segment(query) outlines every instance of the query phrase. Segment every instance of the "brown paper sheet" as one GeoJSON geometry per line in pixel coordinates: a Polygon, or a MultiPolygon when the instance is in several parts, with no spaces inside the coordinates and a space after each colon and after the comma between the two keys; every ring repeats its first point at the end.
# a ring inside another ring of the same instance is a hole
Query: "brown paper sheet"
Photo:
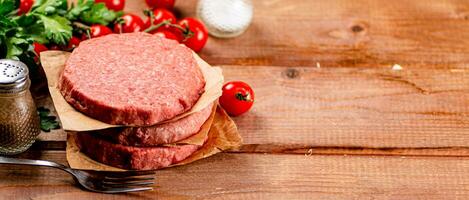
{"type": "MultiPolygon", "coordinates": [[[[181,162],[169,167],[187,164],[210,156],[225,150],[239,147],[242,143],[242,139],[239,134],[236,126],[232,119],[228,116],[224,110],[219,107],[217,107],[214,117],[208,136],[206,143],[192,155],[181,162]]],[[[67,138],[66,158],[71,168],[80,169],[104,171],[124,171],[123,169],[112,167],[93,160],[80,152],[75,142],[73,135],[69,134],[67,138]]]]}
{"type": "MultiPolygon", "coordinates": [[[[65,65],[66,60],[70,55],[70,53],[62,51],[46,51],[41,53],[41,63],[46,74],[49,90],[55,107],[62,124],[63,129],[69,131],[84,131],[99,130],[113,127],[117,127],[120,125],[113,125],[105,123],[89,117],[76,110],[66,102],[57,87],[59,76],[65,65]]],[[[205,91],[190,111],[184,113],[170,120],[158,124],[177,120],[193,113],[201,110],[217,99],[221,94],[222,90],[221,90],[224,80],[222,73],[221,68],[217,67],[212,67],[204,61],[196,54],[194,52],[194,56],[197,61],[206,81],[205,91]]]]}

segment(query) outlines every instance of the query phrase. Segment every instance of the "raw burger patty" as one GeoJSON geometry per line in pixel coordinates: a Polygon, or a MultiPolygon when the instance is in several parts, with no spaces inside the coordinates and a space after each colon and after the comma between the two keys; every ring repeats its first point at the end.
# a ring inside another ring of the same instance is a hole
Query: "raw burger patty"
{"type": "Polygon", "coordinates": [[[188,110],[194,105],[204,91],[205,81],[202,73],[196,62],[191,50],[173,40],[141,32],[139,33],[112,34],[82,42],[71,54],[60,77],[59,88],[66,101],[76,109],[91,117],[110,124],[116,124],[142,126],[152,125],[171,118],[188,110]]]}
{"type": "Polygon", "coordinates": [[[77,145],[84,154],[97,161],[114,167],[126,169],[139,170],[146,170],[163,168],[181,161],[193,154],[200,146],[195,145],[182,145],[167,147],[136,147],[126,146],[119,144],[114,144],[104,139],[100,138],[96,134],[82,133],[78,133],[76,136],[77,145]]]}
{"type": "Polygon", "coordinates": [[[167,144],[176,142],[198,133],[201,127],[210,116],[213,107],[212,104],[200,111],[183,118],[176,121],[163,124],[145,127],[126,127],[109,129],[98,131],[94,134],[98,133],[103,135],[115,143],[130,146],[154,146],[162,144],[167,144]]]}

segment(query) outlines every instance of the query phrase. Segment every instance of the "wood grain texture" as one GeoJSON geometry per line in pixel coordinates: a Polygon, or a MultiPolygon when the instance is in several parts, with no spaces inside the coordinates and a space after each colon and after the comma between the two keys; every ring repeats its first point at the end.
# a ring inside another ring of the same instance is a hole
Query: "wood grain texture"
{"type": "MultiPolygon", "coordinates": [[[[301,199],[443,199],[464,198],[469,192],[467,175],[469,171],[469,158],[418,157],[360,156],[319,156],[289,155],[237,154],[230,154],[224,153],[185,166],[158,171],[155,191],[126,195],[106,195],[83,192],[79,189],[72,186],[73,180],[66,174],[55,170],[26,167],[0,166],[0,175],[3,179],[0,183],[0,199],[45,199],[49,200],[74,199],[123,199],[133,197],[141,199],[161,198],[189,199],[288,199],[292,198],[301,199]]],[[[65,163],[65,157],[63,152],[46,151],[37,156],[34,152],[23,157],[31,157],[53,160],[65,163]]]]}
{"type": "Polygon", "coordinates": [[[244,144],[238,149],[233,149],[227,152],[238,153],[261,153],[268,154],[266,153],[275,154],[298,154],[310,156],[313,155],[341,155],[348,156],[352,155],[367,156],[418,156],[441,157],[469,157],[469,148],[455,147],[440,147],[418,148],[380,148],[358,147],[317,147],[305,145],[268,144],[244,144]]]}
{"type": "Polygon", "coordinates": [[[410,70],[404,69],[400,71],[385,69],[340,68],[274,67],[245,66],[241,68],[237,66],[223,66],[227,81],[241,78],[252,85],[256,94],[256,99],[253,109],[245,115],[234,118],[244,139],[244,144],[299,144],[324,147],[366,147],[379,148],[466,147],[469,143],[469,74],[467,70],[410,70]]]}
{"type": "MultiPolygon", "coordinates": [[[[381,67],[386,68],[396,63],[400,64],[407,68],[466,68],[469,61],[469,42],[463,38],[469,38],[469,4],[464,0],[419,0],[415,1],[399,0],[390,1],[386,0],[360,0],[356,1],[340,0],[253,0],[255,12],[253,22],[247,31],[239,37],[231,39],[222,39],[210,38],[207,45],[201,53],[202,57],[212,64],[294,66],[316,66],[317,61],[325,66],[344,67],[381,67]]],[[[195,16],[196,0],[177,1],[176,7],[181,16],[195,16]]],[[[139,13],[146,6],[143,0],[128,1],[126,9],[130,12],[139,13]]]]}

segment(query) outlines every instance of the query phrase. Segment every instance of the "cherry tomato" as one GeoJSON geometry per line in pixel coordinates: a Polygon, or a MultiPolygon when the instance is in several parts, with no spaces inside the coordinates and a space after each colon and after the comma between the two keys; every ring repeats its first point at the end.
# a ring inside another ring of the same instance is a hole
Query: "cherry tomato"
{"type": "Polygon", "coordinates": [[[164,37],[168,39],[174,40],[179,42],[179,38],[173,33],[167,30],[161,30],[163,31],[158,31],[154,33],[154,35],[158,35],[164,37]]]}
{"type": "Polygon", "coordinates": [[[172,10],[174,6],[175,2],[175,0],[146,0],[147,5],[152,8],[164,8],[170,10],[172,10]]]}
{"type": "Polygon", "coordinates": [[[122,33],[139,32],[144,30],[145,28],[145,24],[142,19],[138,16],[133,14],[126,14],[121,17],[124,22],[121,24],[115,24],[114,28],[114,32],[117,33],[122,33]]]}
{"type": "Polygon", "coordinates": [[[46,51],[49,49],[44,45],[37,42],[33,42],[34,52],[35,52],[37,56],[34,57],[34,59],[37,63],[39,59],[38,58],[41,52],[46,51]]]}
{"type": "Polygon", "coordinates": [[[104,3],[108,9],[116,11],[122,11],[125,5],[125,0],[95,0],[96,3],[104,3]]]}
{"type": "Polygon", "coordinates": [[[188,28],[193,33],[192,37],[185,39],[183,42],[186,46],[190,48],[196,52],[200,51],[204,46],[206,43],[208,38],[208,34],[206,29],[202,22],[196,19],[192,18],[184,18],[178,22],[178,26],[179,25],[184,28],[188,28]]]}
{"type": "MultiPolygon", "coordinates": [[[[157,8],[153,10],[154,19],[153,21],[153,25],[156,25],[168,20],[171,22],[169,23],[174,23],[176,22],[176,18],[173,13],[168,10],[161,8],[157,8]]],[[[145,23],[146,28],[150,27],[151,25],[150,18],[147,18],[146,22],[145,23]]],[[[170,27],[167,25],[151,32],[152,33],[156,32],[158,30],[168,29],[170,27]]]]}
{"type": "Polygon", "coordinates": [[[21,15],[26,13],[30,11],[31,8],[34,3],[34,0],[20,0],[19,10],[18,11],[18,15],[21,15]]]}
{"type": "Polygon", "coordinates": [[[37,42],[33,42],[34,51],[36,54],[36,56],[34,58],[35,62],[38,62],[39,60],[39,56],[41,52],[46,51],[49,49],[44,45],[37,42]]]}
{"type": "Polygon", "coordinates": [[[79,46],[79,44],[81,41],[80,39],[74,36],[72,36],[66,48],[66,49],[70,50],[75,48],[79,46]]]}
{"type": "MultiPolygon", "coordinates": [[[[89,31],[90,33],[90,37],[93,38],[99,37],[102,36],[113,33],[111,29],[106,26],[98,24],[91,26],[89,31]]],[[[89,39],[87,33],[83,34],[81,40],[84,40],[89,39]]]]}
{"type": "Polygon", "coordinates": [[[252,106],[254,102],[254,93],[251,87],[247,84],[241,81],[233,81],[225,84],[222,89],[223,90],[222,95],[219,100],[220,105],[225,109],[226,112],[232,116],[237,116],[242,114],[248,111],[252,106]]]}

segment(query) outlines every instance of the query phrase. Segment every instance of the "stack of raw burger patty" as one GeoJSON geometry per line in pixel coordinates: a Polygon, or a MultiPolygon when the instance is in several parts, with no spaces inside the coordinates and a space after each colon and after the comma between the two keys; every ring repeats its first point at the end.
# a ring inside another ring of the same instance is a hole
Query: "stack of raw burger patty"
{"type": "Polygon", "coordinates": [[[162,123],[190,110],[204,91],[205,79],[190,49],[171,40],[145,33],[130,33],[128,34],[113,34],[85,41],[72,52],[60,77],[59,88],[65,100],[77,110],[90,117],[109,124],[124,125],[121,127],[90,132],[81,132],[76,134],[76,142],[82,152],[96,161],[119,168],[140,170],[161,168],[180,162],[195,152],[200,146],[191,144],[171,145],[164,145],[177,142],[198,133],[201,127],[211,114],[212,105],[178,120],[166,123],[162,123]]]}

